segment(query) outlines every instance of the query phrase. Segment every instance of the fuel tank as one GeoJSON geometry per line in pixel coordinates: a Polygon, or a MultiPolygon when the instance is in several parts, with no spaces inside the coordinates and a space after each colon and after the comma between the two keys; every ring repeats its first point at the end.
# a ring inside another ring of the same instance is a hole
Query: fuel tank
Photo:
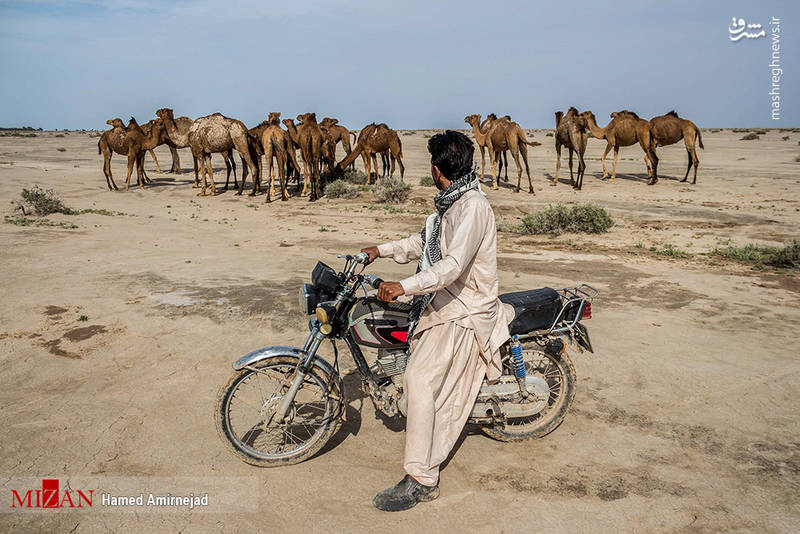
{"type": "Polygon", "coordinates": [[[354,341],[360,345],[382,349],[398,349],[407,347],[408,328],[410,304],[401,302],[389,302],[381,301],[374,297],[360,298],[352,308],[348,317],[348,327],[354,341]]]}

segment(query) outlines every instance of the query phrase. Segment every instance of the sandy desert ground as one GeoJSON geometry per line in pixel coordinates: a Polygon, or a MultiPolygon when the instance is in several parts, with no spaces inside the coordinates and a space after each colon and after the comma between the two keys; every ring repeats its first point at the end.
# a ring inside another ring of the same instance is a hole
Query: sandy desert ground
{"type": "MultiPolygon", "coordinates": [[[[571,352],[580,379],[574,409],[557,431],[538,441],[505,444],[469,431],[442,473],[440,499],[402,514],[387,515],[372,508],[373,494],[402,478],[403,426],[384,424],[361,393],[356,375],[347,376],[348,421],[322,453],[301,465],[264,470],[245,465],[226,450],[214,427],[213,410],[216,394],[238,356],[263,345],[302,343],[307,321],[297,312],[296,291],[319,259],[338,266],[334,255],[410,234],[420,229],[435,189],[416,185],[430,171],[425,143],[430,131],[401,132],[412,199],[398,209],[386,210],[363,192],[361,199],[275,202],[231,194],[199,198],[191,185],[189,152],[181,150],[184,175],[157,174],[148,156],[146,168],[155,182],[147,191],[107,192],[96,140],[85,133],[40,132],[37,138],[0,137],[0,209],[8,216],[23,186],[53,188],[69,207],[113,210],[123,215],[49,216],[77,228],[0,225],[2,298],[0,304],[0,472],[3,476],[1,530],[94,531],[374,531],[524,532],[545,531],[741,531],[788,532],[800,529],[800,410],[797,329],[800,324],[800,277],[797,272],[750,266],[704,254],[723,244],[784,244],[797,236],[800,219],[800,134],[771,131],[756,141],[740,141],[741,132],[704,130],[698,185],[679,183],[687,164],[683,145],[661,148],[660,183],[648,188],[640,148],[622,149],[617,183],[600,182],[602,142],[590,138],[584,191],[545,183],[555,170],[555,152],[546,131],[530,132],[544,145],[530,150],[536,197],[504,187],[487,193],[501,228],[552,202],[592,201],[608,209],[617,224],[604,235],[521,236],[502,230],[499,239],[500,280],[503,291],[589,282],[602,290],[589,323],[597,354],[571,352]],[[21,477],[58,479],[74,488],[96,488],[115,480],[131,489],[138,482],[173,494],[201,476],[194,488],[234,503],[228,509],[159,512],[65,511],[14,512],[7,504],[21,477]],[[668,243],[693,256],[680,259],[658,253],[668,243]]],[[[403,277],[414,269],[382,260],[371,269],[387,279],[403,277]]],[[[124,175],[123,157],[113,158],[118,185],[124,175]]],[[[169,167],[169,151],[157,148],[162,167],[169,167]]]]}

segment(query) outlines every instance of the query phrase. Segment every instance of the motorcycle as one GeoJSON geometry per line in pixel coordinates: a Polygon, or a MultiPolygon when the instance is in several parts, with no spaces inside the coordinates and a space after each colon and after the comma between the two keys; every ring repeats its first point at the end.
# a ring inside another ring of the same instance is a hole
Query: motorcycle
{"type": "MultiPolygon", "coordinates": [[[[340,255],[346,262],[341,273],[319,261],[312,272],[311,283],[302,285],[299,296],[301,310],[310,317],[310,333],[303,347],[277,346],[261,348],[243,356],[233,364],[234,373],[220,391],[216,408],[217,428],[226,444],[245,462],[259,466],[293,465],[311,457],[337,432],[343,418],[345,401],[338,365],[337,341],[342,341],[348,349],[362,378],[362,388],[377,410],[389,417],[407,413],[403,389],[403,375],[410,356],[408,333],[409,302],[380,302],[368,288],[378,289],[383,280],[374,275],[364,275],[368,254],[340,255]],[[334,357],[331,363],[317,353],[325,340],[331,341],[334,357]],[[370,365],[361,348],[376,349],[377,357],[370,365]]],[[[468,422],[479,425],[483,433],[500,441],[516,441],[542,437],[559,427],[575,396],[576,378],[574,367],[565,350],[567,343],[594,353],[587,328],[581,321],[591,318],[593,301],[600,292],[586,284],[558,291],[546,288],[503,294],[498,299],[514,307],[514,318],[509,327],[511,337],[501,349],[503,372],[497,380],[484,379],[468,422]]]]}

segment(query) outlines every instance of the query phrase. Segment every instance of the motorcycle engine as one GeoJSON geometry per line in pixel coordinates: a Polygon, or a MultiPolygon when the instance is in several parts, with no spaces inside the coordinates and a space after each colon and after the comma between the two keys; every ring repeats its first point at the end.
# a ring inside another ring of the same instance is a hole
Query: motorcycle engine
{"type": "Polygon", "coordinates": [[[408,354],[406,350],[379,349],[378,352],[377,366],[380,373],[391,378],[392,382],[398,390],[401,390],[403,385],[403,377],[408,361],[408,354]]]}

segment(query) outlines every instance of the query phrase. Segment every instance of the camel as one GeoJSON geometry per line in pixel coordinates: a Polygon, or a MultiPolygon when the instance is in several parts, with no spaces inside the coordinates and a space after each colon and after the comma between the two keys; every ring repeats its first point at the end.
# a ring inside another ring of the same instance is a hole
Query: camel
{"type": "Polygon", "coordinates": [[[314,201],[319,197],[318,190],[321,168],[324,137],[321,128],[317,122],[315,113],[307,113],[296,116],[300,124],[295,126],[293,119],[285,119],[281,121],[286,125],[291,140],[300,147],[304,170],[303,189],[301,196],[305,195],[308,188],[309,178],[311,183],[310,201],[314,201]]]}
{"type": "Polygon", "coordinates": [[[350,136],[353,135],[353,141],[355,144],[356,138],[356,134],[350,131],[346,128],[338,124],[338,119],[326,117],[319,123],[323,131],[328,133],[334,143],[332,158],[336,160],[335,145],[341,141],[342,146],[345,151],[345,155],[349,155],[351,149],[350,136]]]}
{"type": "Polygon", "coordinates": [[[700,130],[692,121],[682,118],[673,110],[664,115],[655,117],[650,120],[651,131],[654,138],[656,147],[674,144],[683,139],[688,157],[688,164],[685,176],[681,182],[687,182],[690,170],[694,165],[694,171],[692,184],[696,184],[697,171],[699,162],[695,147],[696,141],[700,148],[704,149],[700,130]]]}
{"type": "Polygon", "coordinates": [[[518,124],[510,120],[510,117],[506,116],[501,119],[493,119],[484,122],[485,127],[481,129],[480,120],[480,115],[475,114],[465,117],[465,121],[472,126],[476,141],[479,145],[484,143],[489,150],[490,163],[493,182],[493,189],[498,189],[498,164],[502,163],[501,157],[505,151],[510,151],[517,167],[518,173],[518,183],[515,191],[520,191],[522,169],[519,159],[521,153],[529,183],[529,192],[535,194],[531,180],[527,154],[527,146],[538,146],[542,144],[536,141],[528,141],[524,132],[518,124]]]}
{"type": "Polygon", "coordinates": [[[583,177],[586,168],[584,157],[588,139],[588,124],[586,118],[580,114],[575,107],[570,107],[566,114],[560,111],[555,112],[556,123],[555,144],[557,155],[557,163],[555,176],[550,185],[555,186],[558,182],[558,174],[561,164],[561,150],[562,146],[566,147],[569,151],[570,184],[579,191],[582,187],[583,177]],[[576,183],[573,178],[573,151],[578,154],[578,179],[576,183]]]}
{"type": "Polygon", "coordinates": [[[106,122],[115,127],[110,130],[105,131],[101,136],[98,142],[98,153],[104,155],[104,172],[109,190],[118,190],[111,172],[111,158],[114,152],[128,157],[128,166],[125,190],[129,190],[130,177],[135,163],[137,170],[137,181],[141,189],[145,189],[145,185],[143,173],[144,161],[144,154],[157,146],[162,138],[165,127],[162,120],[157,121],[147,136],[132,116],[128,128],[120,127],[121,121],[110,120],[106,122]]]}
{"type": "MultiPolygon", "coordinates": [[[[166,127],[166,131],[170,141],[169,145],[172,152],[173,160],[173,166],[170,172],[181,175],[180,160],[177,149],[190,147],[189,140],[189,131],[194,121],[188,117],[182,116],[175,119],[173,110],[169,108],[162,108],[156,111],[156,115],[163,120],[166,127]]],[[[230,176],[232,171],[234,178],[234,187],[238,187],[236,172],[236,165],[232,155],[232,149],[226,153],[221,153],[226,166],[226,184],[225,188],[227,191],[230,176]]],[[[200,183],[198,161],[193,156],[193,166],[195,177],[194,188],[200,188],[200,183]]]]}
{"type": "Polygon", "coordinates": [[[376,182],[379,178],[377,160],[377,155],[389,151],[392,159],[389,175],[391,177],[394,171],[394,163],[396,159],[400,169],[401,181],[404,177],[404,165],[402,161],[402,144],[396,131],[390,128],[385,124],[379,124],[371,123],[363,128],[359,133],[355,147],[352,152],[336,165],[336,172],[341,173],[343,169],[352,163],[361,154],[367,176],[366,185],[370,184],[371,167],[375,168],[376,182]]]}
{"type": "Polygon", "coordinates": [[[293,143],[287,131],[282,129],[280,125],[280,112],[270,112],[267,121],[264,121],[260,141],[266,159],[268,187],[266,201],[269,202],[274,192],[274,180],[273,157],[277,163],[281,192],[281,200],[288,200],[288,195],[286,187],[287,180],[291,167],[298,168],[293,143]]]}
{"type": "Polygon", "coordinates": [[[598,126],[593,112],[587,110],[581,114],[587,119],[589,129],[593,136],[599,139],[605,139],[607,143],[601,158],[603,170],[603,179],[606,180],[609,176],[604,159],[613,146],[614,152],[614,160],[611,177],[611,182],[615,182],[619,148],[639,143],[645,154],[645,160],[649,157],[653,167],[653,173],[647,185],[654,185],[657,181],[657,172],[658,158],[656,154],[649,122],[640,118],[635,113],[629,112],[616,114],[609,123],[603,129],[598,126]]]}
{"type": "MultiPolygon", "coordinates": [[[[106,121],[106,123],[114,128],[120,128],[125,131],[127,131],[129,127],[139,128],[145,135],[149,135],[151,129],[154,122],[153,119],[144,125],[140,126],[134,122],[135,123],[130,123],[126,126],[120,118],[114,118],[106,121]]],[[[156,156],[152,149],[147,152],[149,152],[157,167],[157,172],[161,173],[162,172],[156,156]]],[[[146,183],[150,183],[151,181],[143,169],[143,175],[146,183]]],[[[164,136],[162,134],[162,139],[159,145],[163,143],[164,136]]]]}
{"type": "Polygon", "coordinates": [[[211,182],[211,195],[215,197],[216,191],[211,160],[211,153],[219,153],[228,154],[235,148],[250,170],[254,177],[259,176],[256,162],[257,154],[246,126],[241,121],[226,117],[219,113],[199,118],[194,121],[188,133],[189,143],[193,156],[198,162],[202,175],[202,188],[198,196],[206,195],[207,179],[211,182]]]}
{"type": "Polygon", "coordinates": [[[485,152],[488,140],[482,132],[488,131],[488,125],[498,118],[494,113],[490,113],[484,121],[480,122],[481,114],[476,114],[465,116],[464,122],[472,126],[475,139],[481,153],[481,172],[480,179],[482,182],[485,174],[485,152]]]}

